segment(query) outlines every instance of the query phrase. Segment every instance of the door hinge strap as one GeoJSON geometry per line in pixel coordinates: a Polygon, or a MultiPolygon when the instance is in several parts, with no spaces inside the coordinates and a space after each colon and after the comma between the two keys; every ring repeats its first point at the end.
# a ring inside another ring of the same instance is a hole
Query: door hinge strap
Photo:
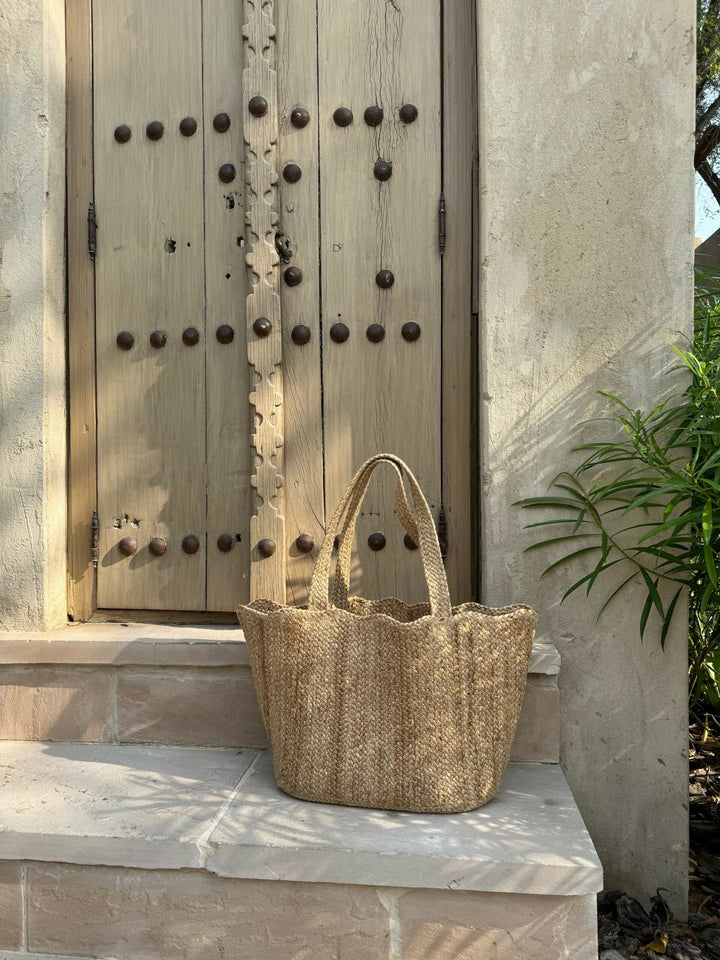
{"type": "Polygon", "coordinates": [[[438,227],[439,235],[438,233],[439,249],[441,254],[444,253],[446,245],[446,203],[444,193],[441,193],[439,204],[438,227]]]}
{"type": "Polygon", "coordinates": [[[88,251],[91,262],[95,260],[97,236],[97,224],[95,206],[94,201],[89,203],[87,219],[88,223],[88,251]]]}
{"type": "Polygon", "coordinates": [[[438,539],[440,547],[441,555],[443,561],[447,560],[448,542],[447,519],[445,509],[443,505],[440,506],[437,527],[438,539]]]}
{"type": "Polygon", "coordinates": [[[91,560],[94,568],[97,570],[99,558],[99,536],[100,528],[98,515],[96,511],[93,511],[91,519],[91,560]]]}

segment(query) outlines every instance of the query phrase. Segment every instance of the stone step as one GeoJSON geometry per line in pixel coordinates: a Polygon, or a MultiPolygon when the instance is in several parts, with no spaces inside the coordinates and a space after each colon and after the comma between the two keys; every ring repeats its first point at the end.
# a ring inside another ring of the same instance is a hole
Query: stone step
{"type": "MultiPolygon", "coordinates": [[[[217,624],[175,626],[137,623],[88,623],[45,633],[0,634],[0,739],[122,743],[152,743],[187,746],[265,747],[267,742],[255,694],[244,637],[240,627],[217,624]]],[[[552,644],[535,643],[530,661],[526,694],[511,759],[532,762],[558,762],[559,656],[552,644]]]]}
{"type": "Polygon", "coordinates": [[[271,759],[265,751],[98,744],[7,742],[0,745],[3,802],[0,808],[0,949],[7,958],[43,955],[141,960],[215,960],[226,955],[237,960],[478,960],[597,960],[595,894],[602,886],[601,866],[558,765],[509,763],[496,798],[480,810],[460,815],[405,814],[305,803],[281,794],[273,780],[271,759]]]}

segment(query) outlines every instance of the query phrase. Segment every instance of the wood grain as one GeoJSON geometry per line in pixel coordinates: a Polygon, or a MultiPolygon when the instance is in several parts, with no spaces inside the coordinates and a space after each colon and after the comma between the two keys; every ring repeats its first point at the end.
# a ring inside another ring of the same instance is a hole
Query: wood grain
{"type": "Polygon", "coordinates": [[[143,5],[133,0],[94,0],[94,125],[96,193],[99,228],[96,283],[97,325],[98,497],[101,531],[97,605],[111,608],[205,609],[205,369],[203,349],[183,345],[181,332],[192,325],[205,335],[205,299],[203,265],[203,162],[201,137],[182,138],[177,125],[184,116],[202,119],[202,63],[200,6],[193,0],[157,0],[143,5]],[[138,550],[132,557],[123,557],[117,543],[127,535],[137,538],[138,550]],[[125,329],[135,334],[134,348],[125,352],[116,346],[116,334],[125,329]],[[157,119],[165,125],[164,136],[154,142],[145,135],[146,124],[157,119]],[[118,124],[129,124],[133,134],[129,143],[117,144],[113,132],[118,124]],[[180,544],[187,534],[200,539],[200,550],[192,556],[183,552],[180,544]],[[168,541],[164,556],[152,557],[147,546],[153,536],[168,541]],[[167,333],[167,346],[155,350],[148,339],[156,329],[167,333]]]}
{"type": "MultiPolygon", "coordinates": [[[[323,336],[326,496],[329,509],[339,501],[348,481],[365,458],[382,451],[400,455],[415,472],[437,517],[441,493],[441,269],[437,219],[441,185],[440,4],[435,0],[372,0],[359,4],[319,1],[319,57],[323,336]],[[362,120],[366,107],[382,106],[385,116],[380,126],[370,127],[362,120]],[[418,341],[408,344],[401,336],[402,325],[413,319],[423,330],[418,341]],[[330,327],[339,320],[350,329],[350,340],[339,345],[330,339],[330,327]],[[355,121],[344,129],[333,122],[333,112],[340,106],[351,108],[355,121]],[[415,123],[403,124],[398,111],[405,102],[414,104],[420,112],[415,123]],[[375,274],[384,268],[394,272],[395,284],[387,291],[376,286],[375,274]],[[365,334],[371,322],[383,325],[387,334],[381,343],[370,343],[365,334]],[[383,183],[372,172],[378,159],[392,163],[392,177],[383,183]]],[[[404,531],[392,513],[394,479],[379,472],[373,479],[358,526],[353,568],[353,588],[369,598],[392,594],[411,602],[427,597],[418,554],[403,546],[404,531]],[[383,532],[388,546],[375,554],[366,546],[369,533],[383,532]]]]}
{"type": "Polygon", "coordinates": [[[67,76],[67,206],[69,435],[68,570],[68,613],[73,620],[88,620],[95,607],[95,571],[91,562],[91,517],[96,505],[95,334],[94,267],[88,254],[87,239],[87,208],[93,197],[92,90],[92,37],[90,0],[68,0],[66,8],[67,76]]]}
{"type": "Polygon", "coordinates": [[[279,128],[278,161],[280,200],[280,227],[291,241],[293,253],[291,264],[302,269],[303,282],[294,288],[280,283],[283,342],[285,509],[286,518],[287,598],[289,603],[306,603],[309,582],[324,531],[321,370],[320,359],[320,266],[319,262],[318,127],[316,37],[316,12],[314,0],[294,0],[277,6],[277,29],[279,128]],[[311,120],[305,128],[296,128],[291,121],[291,113],[297,107],[307,108],[311,120]],[[311,554],[302,554],[295,545],[296,537],[304,533],[314,537],[315,547],[311,554]],[[310,342],[301,346],[292,341],[292,330],[297,325],[305,325],[311,332],[310,342]],[[298,164],[302,174],[299,181],[289,184],[281,174],[288,163],[298,164]]]}
{"type": "Polygon", "coordinates": [[[252,275],[246,303],[248,358],[253,369],[250,402],[255,410],[251,441],[254,461],[251,482],[255,492],[254,511],[250,524],[251,573],[250,578],[250,598],[266,597],[282,603],[285,599],[285,554],[283,474],[282,341],[280,299],[277,291],[279,258],[274,245],[277,225],[277,75],[274,67],[275,49],[274,3],[270,0],[244,0],[245,67],[243,71],[246,207],[248,253],[246,259],[252,275]],[[259,117],[250,114],[248,103],[258,95],[268,102],[265,114],[259,117]],[[271,335],[261,337],[253,331],[254,321],[264,317],[272,323],[271,335]],[[264,539],[273,540],[276,552],[263,558],[257,544],[264,539]]]}
{"type": "Polygon", "coordinates": [[[203,59],[205,163],[205,273],[207,318],[206,355],[207,425],[207,610],[233,612],[237,605],[249,599],[251,485],[250,480],[250,449],[251,415],[248,400],[251,382],[247,354],[245,303],[247,292],[247,272],[245,262],[245,213],[242,66],[243,60],[242,5],[235,0],[218,0],[203,5],[203,59]],[[217,175],[221,165],[232,162],[237,172],[234,182],[224,184],[217,175]],[[215,334],[220,325],[230,325],[236,334],[230,344],[221,344],[215,334]],[[230,128],[222,133],[214,129],[213,117],[224,112],[230,117],[230,128]],[[231,550],[227,554],[218,549],[217,539],[227,533],[235,539],[231,550]]]}
{"type": "Polygon", "coordinates": [[[454,0],[444,6],[444,97],[445,109],[443,131],[444,190],[447,210],[446,248],[443,259],[443,389],[443,497],[448,523],[448,546],[446,568],[453,603],[468,601],[475,595],[476,520],[473,508],[473,468],[476,439],[473,434],[476,342],[474,336],[472,296],[473,261],[477,259],[477,248],[473,243],[473,184],[477,171],[477,132],[474,0],[454,0]]]}

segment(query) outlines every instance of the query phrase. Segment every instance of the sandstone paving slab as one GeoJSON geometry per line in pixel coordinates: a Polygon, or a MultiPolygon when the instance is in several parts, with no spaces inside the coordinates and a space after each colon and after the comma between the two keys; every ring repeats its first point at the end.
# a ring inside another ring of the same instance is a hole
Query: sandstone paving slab
{"type": "Polygon", "coordinates": [[[256,755],[255,751],[93,744],[0,741],[0,858],[158,868],[204,867],[206,859],[205,840],[256,755]]]}
{"type": "Polygon", "coordinates": [[[286,796],[275,785],[270,754],[261,754],[208,840],[207,869],[222,876],[276,880],[289,880],[471,890],[490,892],[575,896],[595,893],[602,888],[602,868],[559,765],[510,763],[495,799],[479,810],[464,814],[417,814],[381,811],[302,802],[286,796]]]}

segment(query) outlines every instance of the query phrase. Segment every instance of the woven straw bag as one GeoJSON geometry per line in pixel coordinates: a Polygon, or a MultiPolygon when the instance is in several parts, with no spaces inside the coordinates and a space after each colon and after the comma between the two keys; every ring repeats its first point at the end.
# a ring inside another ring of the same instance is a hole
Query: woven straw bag
{"type": "Polygon", "coordinates": [[[506,764],[522,702],[536,616],[528,606],[516,605],[493,610],[470,602],[452,608],[435,527],[426,501],[412,473],[399,458],[383,453],[367,461],[352,480],[327,532],[315,566],[307,608],[288,607],[263,599],[237,609],[245,633],[256,689],[273,756],[276,779],[280,789],[300,799],[355,806],[421,812],[459,812],[478,808],[494,796],[506,764]],[[430,603],[409,605],[393,598],[371,601],[348,597],[352,535],[372,471],[382,462],[391,464],[399,475],[395,506],[400,521],[420,547],[430,603]],[[332,600],[328,597],[330,566],[335,530],[347,510],[340,537],[332,600]],[[414,513],[409,508],[401,475],[410,484],[414,513]]]}

